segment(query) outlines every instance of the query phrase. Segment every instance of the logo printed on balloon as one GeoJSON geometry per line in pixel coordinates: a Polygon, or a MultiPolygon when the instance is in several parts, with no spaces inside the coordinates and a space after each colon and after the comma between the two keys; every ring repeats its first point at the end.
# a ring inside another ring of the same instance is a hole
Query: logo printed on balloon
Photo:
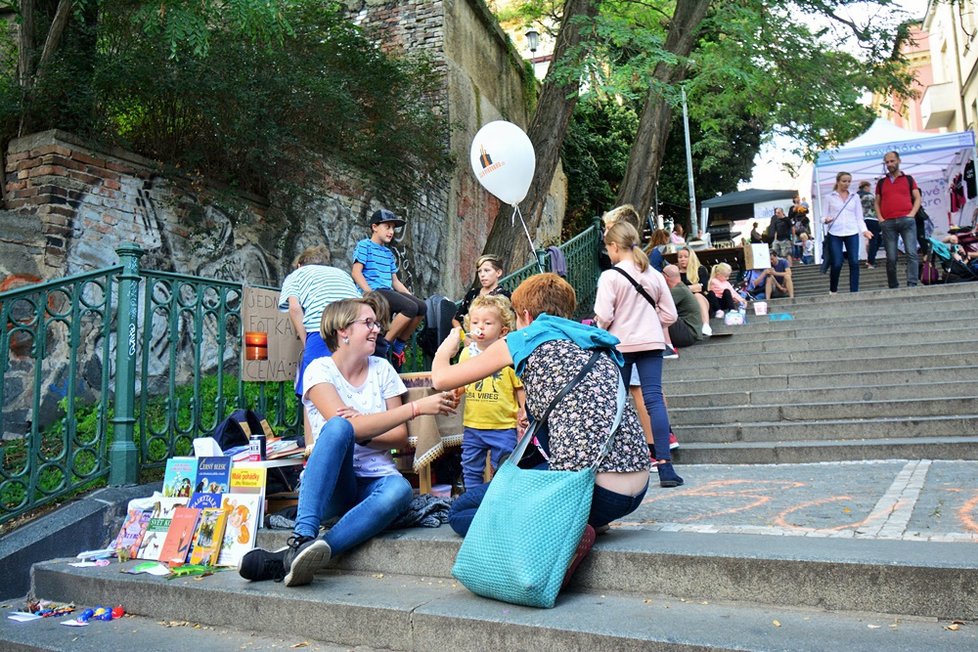
{"type": "Polygon", "coordinates": [[[511,123],[504,121],[493,121],[482,127],[473,140],[470,150],[470,162],[474,173],[482,186],[491,193],[506,203],[516,206],[527,194],[535,168],[535,153],[531,142],[523,130],[511,123]]]}

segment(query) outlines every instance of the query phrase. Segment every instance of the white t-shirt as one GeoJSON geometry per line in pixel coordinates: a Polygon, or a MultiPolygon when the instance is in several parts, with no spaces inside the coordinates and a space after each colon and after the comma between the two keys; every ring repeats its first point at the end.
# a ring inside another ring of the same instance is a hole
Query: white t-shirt
{"type": "MultiPolygon", "coordinates": [[[[363,414],[375,414],[386,410],[386,399],[406,393],[406,388],[394,368],[385,360],[371,356],[368,360],[367,380],[356,388],[344,378],[330,357],[316,359],[307,366],[303,380],[304,394],[301,401],[308,411],[312,431],[318,433],[329,419],[321,414],[308,396],[311,388],[320,383],[328,383],[334,387],[343,403],[363,414]]],[[[355,445],[353,462],[356,475],[360,477],[376,477],[399,474],[389,451],[355,445]]]]}

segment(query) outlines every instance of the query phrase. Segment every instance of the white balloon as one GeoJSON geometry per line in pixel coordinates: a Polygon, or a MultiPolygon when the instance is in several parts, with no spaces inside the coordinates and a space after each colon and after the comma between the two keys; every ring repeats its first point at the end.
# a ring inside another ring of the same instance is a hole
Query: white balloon
{"type": "Polygon", "coordinates": [[[503,121],[495,121],[487,124],[480,129],[474,138],[470,150],[470,162],[475,175],[482,186],[505,203],[515,206],[525,198],[531,183],[535,168],[535,154],[531,141],[521,128],[509,122],[503,121]]]}

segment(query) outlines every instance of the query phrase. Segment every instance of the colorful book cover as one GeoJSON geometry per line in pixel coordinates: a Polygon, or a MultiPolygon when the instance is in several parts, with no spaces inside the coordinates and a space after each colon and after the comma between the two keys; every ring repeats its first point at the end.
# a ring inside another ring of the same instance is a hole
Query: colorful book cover
{"type": "Polygon", "coordinates": [[[173,497],[175,498],[162,498],[156,502],[150,512],[150,516],[146,531],[140,543],[136,557],[145,560],[158,560],[176,507],[182,505],[186,502],[186,498],[173,497]]]}
{"type": "Polygon", "coordinates": [[[217,456],[215,457],[203,457],[197,458],[196,482],[194,491],[199,492],[220,494],[228,491],[229,479],[232,466],[232,457],[217,456]]]}
{"type": "Polygon", "coordinates": [[[210,508],[217,508],[221,507],[221,493],[210,493],[196,492],[191,495],[187,506],[199,509],[210,508]]]}
{"type": "Polygon", "coordinates": [[[130,558],[135,558],[138,552],[139,546],[148,526],[152,510],[132,509],[128,511],[127,516],[117,536],[114,546],[116,550],[125,550],[125,554],[130,558]]]}
{"type": "Polygon", "coordinates": [[[188,557],[200,510],[179,505],[175,510],[158,560],[165,563],[184,563],[188,557]]]}
{"type": "Polygon", "coordinates": [[[222,507],[228,514],[224,537],[216,565],[237,567],[243,555],[255,546],[256,531],[260,521],[262,497],[255,494],[223,494],[222,507]]]}
{"type": "Polygon", "coordinates": [[[189,457],[176,457],[168,459],[163,482],[163,497],[184,497],[189,498],[194,488],[198,463],[197,458],[189,457]]]}
{"type": "Polygon", "coordinates": [[[263,521],[265,496],[265,489],[268,470],[264,467],[235,464],[232,469],[230,483],[230,494],[253,494],[259,496],[259,503],[260,509],[256,519],[260,527],[263,521]]]}
{"type": "Polygon", "coordinates": [[[190,556],[190,564],[215,565],[218,558],[226,526],[228,513],[223,508],[204,508],[200,514],[190,556]]]}

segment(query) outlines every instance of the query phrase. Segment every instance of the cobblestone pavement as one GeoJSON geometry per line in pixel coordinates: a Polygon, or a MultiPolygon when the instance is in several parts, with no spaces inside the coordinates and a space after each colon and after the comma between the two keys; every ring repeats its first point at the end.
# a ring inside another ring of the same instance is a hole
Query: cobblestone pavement
{"type": "Polygon", "coordinates": [[[682,532],[760,534],[780,536],[834,537],[978,543],[978,461],[908,460],[871,461],[765,465],[675,465],[686,485],[673,489],[662,489],[654,481],[641,507],[615,526],[682,532]]]}

